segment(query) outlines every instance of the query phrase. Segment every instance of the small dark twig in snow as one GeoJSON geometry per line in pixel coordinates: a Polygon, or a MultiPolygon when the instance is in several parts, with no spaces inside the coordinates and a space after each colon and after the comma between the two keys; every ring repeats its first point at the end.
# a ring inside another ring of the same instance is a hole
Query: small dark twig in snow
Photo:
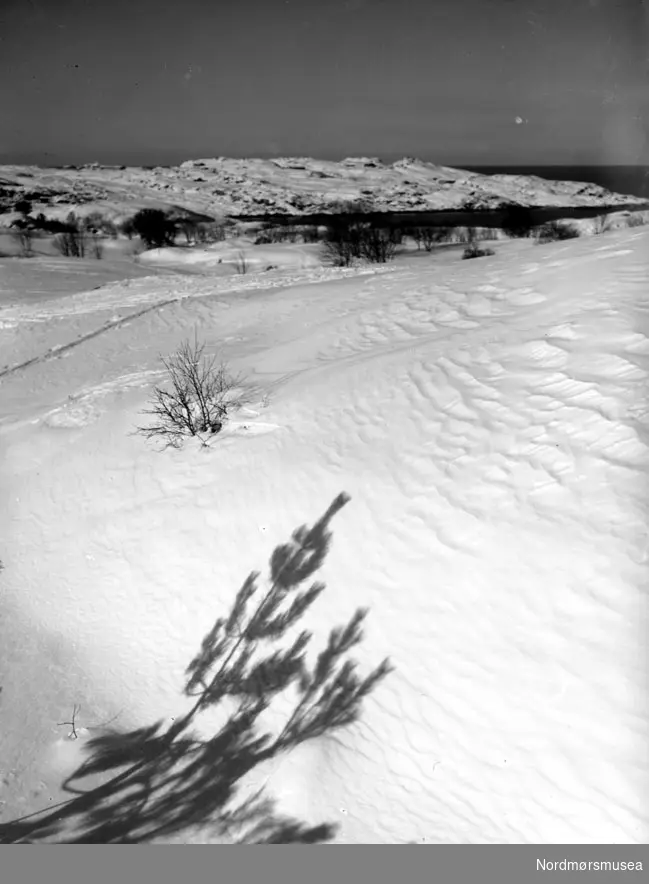
{"type": "Polygon", "coordinates": [[[78,739],[78,734],[76,728],[76,716],[80,711],[81,707],[74,704],[73,708],[72,719],[71,721],[65,721],[57,723],[57,726],[70,725],[72,728],[72,732],[68,735],[74,739],[78,739]]]}

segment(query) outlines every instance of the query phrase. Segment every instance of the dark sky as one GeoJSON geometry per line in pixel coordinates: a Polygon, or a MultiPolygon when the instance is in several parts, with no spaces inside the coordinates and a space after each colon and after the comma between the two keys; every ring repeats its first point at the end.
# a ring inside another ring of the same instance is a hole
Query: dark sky
{"type": "Polygon", "coordinates": [[[389,161],[408,154],[448,165],[627,164],[647,162],[649,0],[250,0],[0,0],[0,162],[163,164],[210,156],[308,155],[336,159],[351,155],[378,156],[389,161]]]}

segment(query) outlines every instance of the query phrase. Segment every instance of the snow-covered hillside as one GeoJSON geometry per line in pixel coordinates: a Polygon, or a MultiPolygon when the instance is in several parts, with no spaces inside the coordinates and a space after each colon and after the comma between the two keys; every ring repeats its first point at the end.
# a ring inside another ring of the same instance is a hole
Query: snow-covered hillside
{"type": "MultiPolygon", "coordinates": [[[[82,706],[78,725],[90,727],[117,714],[125,727],[179,714],[184,670],[214,619],[226,611],[250,570],[265,572],[269,553],[299,525],[315,521],[342,490],[352,499],[333,523],[333,547],[319,575],[328,585],[307,623],[318,647],[330,627],[346,622],[357,606],[369,606],[366,637],[357,655],[365,671],[388,655],[396,669],[369,699],[359,723],[301,748],[258,777],[285,809],[310,822],[336,821],[344,843],[645,843],[649,835],[646,678],[649,427],[649,299],[646,227],[540,246],[522,243],[487,260],[405,265],[319,275],[307,266],[266,288],[261,276],[219,282],[203,277],[137,279],[74,295],[0,309],[1,366],[31,361],[0,376],[0,559],[1,769],[0,820],[49,805],[59,781],[78,760],[82,741],[65,740],[73,704],[82,706]],[[168,356],[194,332],[247,378],[250,401],[206,450],[195,444],[162,452],[133,433],[160,369],[159,354],[168,356]]],[[[177,178],[200,174],[191,164],[175,171],[177,178]]],[[[420,166],[398,173],[416,181],[420,166]]]]}
{"type": "Polygon", "coordinates": [[[34,212],[43,211],[49,216],[64,215],[71,209],[89,211],[99,210],[118,219],[144,206],[178,208],[206,214],[262,214],[276,212],[294,214],[333,210],[342,201],[360,201],[372,211],[419,211],[449,209],[495,209],[504,204],[551,207],[611,207],[645,202],[637,197],[612,193],[596,185],[582,182],[550,181],[534,176],[508,175],[486,175],[408,158],[386,165],[377,158],[354,157],[338,162],[310,158],[244,159],[221,157],[215,159],[189,160],[176,167],[103,167],[96,164],[62,169],[0,165],[0,197],[9,205],[23,195],[34,201],[34,212]]]}

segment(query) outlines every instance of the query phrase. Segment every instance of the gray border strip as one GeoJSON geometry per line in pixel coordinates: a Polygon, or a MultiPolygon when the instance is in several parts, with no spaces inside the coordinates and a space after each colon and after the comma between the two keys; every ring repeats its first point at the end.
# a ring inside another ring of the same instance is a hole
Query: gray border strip
{"type": "Polygon", "coordinates": [[[109,845],[79,846],[74,849],[47,851],[48,845],[29,847],[15,845],[2,847],[0,878],[8,884],[32,884],[43,881],[70,884],[113,884],[117,882],[150,884],[221,884],[326,884],[354,882],[373,884],[475,884],[575,884],[582,881],[591,884],[646,881],[649,868],[649,846],[619,845],[540,845],[511,846],[499,845],[311,846],[233,846],[225,853],[226,845],[177,845],[175,850],[156,851],[154,846],[129,845],[108,853],[109,845]],[[565,863],[577,863],[577,868],[566,868],[565,863]]]}

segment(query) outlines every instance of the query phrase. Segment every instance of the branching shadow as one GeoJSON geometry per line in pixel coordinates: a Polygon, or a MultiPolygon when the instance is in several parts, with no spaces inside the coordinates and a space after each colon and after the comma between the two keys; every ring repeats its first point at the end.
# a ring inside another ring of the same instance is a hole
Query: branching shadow
{"type": "Polygon", "coordinates": [[[312,528],[298,527],[288,543],[279,545],[270,556],[269,589],[260,591],[256,571],[249,575],[239,591],[228,617],[219,619],[203,640],[201,649],[188,666],[185,694],[195,700],[191,710],[165,727],[162,722],[128,732],[111,729],[87,742],[88,757],[63,785],[72,798],[53,808],[0,825],[0,843],[142,843],[199,840],[232,843],[314,843],[332,840],[336,826],[326,823],[314,827],[278,814],[273,800],[260,793],[237,804],[236,787],[254,767],[300,744],[356,721],[364,699],[392,669],[387,659],[363,679],[347,653],[362,640],[361,625],[368,611],[359,608],[346,626],[333,629],[312,670],[308,668],[304,654],[312,636],[303,630],[286,650],[269,650],[267,646],[280,639],[318,598],[326,586],[318,581],[302,591],[298,590],[320,567],[330,547],[329,521],[350,499],[341,493],[312,528]],[[273,734],[260,731],[258,718],[291,685],[298,697],[281,727],[273,734]],[[203,711],[221,704],[228,714],[226,723],[209,739],[198,737],[192,727],[203,711]]]}

